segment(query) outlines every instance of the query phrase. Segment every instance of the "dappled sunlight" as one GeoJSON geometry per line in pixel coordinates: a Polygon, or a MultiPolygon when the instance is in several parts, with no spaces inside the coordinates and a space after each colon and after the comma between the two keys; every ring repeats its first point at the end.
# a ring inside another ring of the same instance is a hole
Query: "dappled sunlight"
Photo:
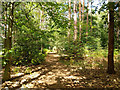
{"type": "Polygon", "coordinates": [[[25,88],[36,88],[40,89],[49,88],[51,89],[56,88],[84,88],[85,90],[89,88],[91,89],[116,88],[120,88],[120,43],[119,45],[120,37],[119,17],[120,13],[120,4],[119,0],[108,0],[106,3],[106,0],[70,0],[63,2],[58,2],[61,0],[56,0],[53,3],[52,0],[47,0],[51,2],[44,1],[42,2],[33,2],[34,0],[28,0],[28,2],[21,2],[22,0],[19,2],[14,2],[18,0],[7,2],[6,0],[1,0],[0,3],[1,9],[0,18],[1,16],[0,25],[0,58],[1,58],[0,62],[2,70],[0,72],[1,84],[2,89],[6,88],[7,89],[12,88],[13,90],[25,88]],[[96,5],[96,1],[98,1],[96,5]]]}
{"type": "Polygon", "coordinates": [[[53,57],[60,57],[60,55],[56,54],[57,55],[53,55],[53,57]]]}
{"type": "Polygon", "coordinates": [[[82,77],[74,76],[68,76],[63,78],[68,79],[81,79],[86,77],[82,77]]]}
{"type": "Polygon", "coordinates": [[[20,76],[25,74],[23,73],[15,73],[17,74],[13,74],[11,75],[12,79],[14,77],[20,76]]]}
{"type": "MultiPolygon", "coordinates": [[[[100,88],[117,87],[115,88],[120,87],[119,82],[120,84],[120,76],[118,79],[119,74],[120,73],[118,73],[114,75],[109,75],[105,72],[106,70],[107,69],[97,68],[96,68],[97,66],[94,67],[87,67],[87,64],[93,64],[93,66],[94,66],[95,62],[89,62],[91,61],[87,59],[85,59],[89,61],[85,62],[87,61],[82,61],[80,65],[82,66],[75,66],[73,65],[69,66],[69,67],[59,62],[59,58],[54,57],[54,53],[47,56],[46,58],[46,62],[44,66],[40,65],[35,68],[34,67],[30,69],[31,70],[30,72],[26,74],[22,73],[17,73],[14,75],[12,75],[12,77],[17,76],[22,76],[17,78],[11,81],[7,81],[2,84],[2,87],[23,88],[72,88],[70,87],[75,88],[100,88]],[[84,64],[84,68],[82,64],[82,62],[84,64]],[[51,61],[51,62],[49,61],[50,59],[51,61]]],[[[56,54],[55,54],[56,57],[58,55],[56,54]]],[[[103,59],[102,63],[104,61],[103,59]]],[[[29,71],[29,67],[28,70],[29,71]]]]}

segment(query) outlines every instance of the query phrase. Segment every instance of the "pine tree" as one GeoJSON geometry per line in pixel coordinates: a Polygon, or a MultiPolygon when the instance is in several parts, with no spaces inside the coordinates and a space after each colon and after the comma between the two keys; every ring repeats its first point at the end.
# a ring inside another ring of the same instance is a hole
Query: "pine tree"
{"type": "Polygon", "coordinates": [[[112,74],[114,74],[115,73],[114,68],[114,3],[112,2],[107,3],[109,4],[109,36],[108,49],[108,68],[107,73],[112,74]]]}

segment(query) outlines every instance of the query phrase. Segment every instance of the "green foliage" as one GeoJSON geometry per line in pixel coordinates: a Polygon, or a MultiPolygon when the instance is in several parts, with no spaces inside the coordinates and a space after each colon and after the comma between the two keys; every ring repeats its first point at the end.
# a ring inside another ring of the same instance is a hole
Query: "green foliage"
{"type": "Polygon", "coordinates": [[[104,49],[99,49],[101,48],[94,50],[87,51],[89,52],[85,54],[89,55],[89,57],[95,57],[95,58],[99,57],[103,58],[107,58],[108,54],[108,50],[104,49]]]}
{"type": "MultiPolygon", "coordinates": [[[[101,12],[100,14],[96,14],[92,9],[92,14],[93,14],[91,23],[91,15],[89,14],[88,21],[89,21],[88,25],[87,25],[85,20],[83,21],[85,22],[77,22],[77,29],[78,33],[76,41],[73,41],[74,32],[74,28],[73,9],[73,3],[71,3],[71,15],[70,26],[68,25],[69,21],[67,14],[68,14],[68,3],[47,2],[43,2],[35,3],[31,2],[19,3],[15,2],[16,7],[14,9],[13,37],[15,38],[13,48],[10,50],[4,49],[5,55],[4,53],[4,58],[8,57],[12,54],[13,64],[18,65],[20,64],[25,65],[29,63],[36,65],[42,63],[45,59],[45,57],[49,51],[48,48],[53,49],[51,48],[56,47],[56,49],[60,54],[64,54],[68,55],[67,59],[69,59],[71,63],[76,63],[72,60],[78,60],[84,57],[85,53],[87,55],[92,51],[94,51],[93,56],[97,57],[102,56],[107,57],[107,50],[101,50],[107,48],[108,40],[108,14],[107,9],[108,11],[108,5],[106,4],[102,4],[104,5],[100,8],[99,12],[101,12]],[[81,23],[81,39],[80,41],[78,40],[79,36],[79,26],[81,23]],[[70,40],[68,40],[68,35],[67,37],[68,29],[70,29],[70,40]],[[39,11],[43,11],[43,14],[39,13],[39,11]],[[88,31],[87,35],[86,36],[86,31],[88,31]]],[[[115,29],[117,29],[118,23],[118,16],[115,12],[116,17],[115,18],[115,29]]],[[[115,31],[115,48],[117,47],[118,43],[116,35],[117,34],[115,31]]],[[[8,59],[4,59],[3,61],[3,65],[5,65],[8,61],[8,59]]],[[[8,18],[7,22],[3,21],[3,23],[9,23],[9,17],[6,18],[8,18]]],[[[85,18],[83,19],[87,19],[86,12],[85,12],[84,17],[85,18]]],[[[118,53],[116,49],[114,55],[117,55],[118,53]]],[[[5,15],[1,18],[5,19],[5,15]]],[[[114,10],[118,12],[117,8],[114,10]]],[[[85,6],[85,11],[87,9],[85,6]]],[[[4,28],[5,27],[1,26],[0,27],[4,28]]],[[[79,20],[79,18],[76,19],[79,20]]]]}
{"type": "Polygon", "coordinates": [[[43,49],[42,53],[46,55],[47,55],[48,51],[49,52],[51,51],[47,49],[43,49]]]}
{"type": "Polygon", "coordinates": [[[27,67],[25,71],[25,73],[31,73],[32,69],[29,67],[27,67]]]}
{"type": "Polygon", "coordinates": [[[72,41],[74,40],[68,41],[64,39],[66,41],[62,41],[65,43],[62,43],[61,47],[62,45],[61,52],[62,53],[67,54],[70,58],[70,60],[74,59],[75,60],[82,59],[84,54],[84,47],[81,42],[80,44],[80,41],[74,41],[76,42],[72,41]]]}
{"type": "Polygon", "coordinates": [[[118,49],[115,49],[114,51],[114,55],[118,55],[119,53],[118,49]]]}
{"type": "Polygon", "coordinates": [[[28,31],[29,32],[20,32],[21,34],[20,38],[19,35],[17,41],[16,39],[15,51],[13,57],[17,59],[17,61],[13,63],[15,63],[20,62],[17,64],[25,64],[29,63],[36,64],[40,64],[43,60],[44,62],[44,59],[45,55],[39,52],[41,52],[41,49],[39,45],[42,43],[39,41],[39,37],[35,36],[34,34],[39,33],[40,32],[35,32],[35,30],[33,34],[33,32],[32,33],[28,31]]]}
{"type": "Polygon", "coordinates": [[[100,40],[99,38],[96,38],[92,36],[89,36],[87,41],[86,42],[86,43],[88,50],[92,50],[90,49],[95,50],[101,47],[100,40]]]}
{"type": "Polygon", "coordinates": [[[45,35],[46,33],[46,31],[42,31],[39,27],[39,22],[35,19],[34,18],[33,14],[31,13],[32,11],[33,6],[30,5],[37,5],[34,3],[21,3],[26,7],[21,7],[17,8],[16,17],[20,17],[13,20],[17,23],[15,23],[16,30],[17,28],[17,33],[15,35],[16,37],[14,45],[14,52],[12,56],[13,56],[14,60],[13,64],[18,65],[25,65],[30,64],[30,63],[35,65],[39,64],[45,60],[45,53],[41,51],[41,46],[42,44],[45,48],[47,45],[48,44],[45,44],[47,40],[47,38],[45,38],[49,35],[45,35]]]}
{"type": "Polygon", "coordinates": [[[14,70],[14,72],[19,72],[20,71],[20,67],[16,67],[14,70]]]}

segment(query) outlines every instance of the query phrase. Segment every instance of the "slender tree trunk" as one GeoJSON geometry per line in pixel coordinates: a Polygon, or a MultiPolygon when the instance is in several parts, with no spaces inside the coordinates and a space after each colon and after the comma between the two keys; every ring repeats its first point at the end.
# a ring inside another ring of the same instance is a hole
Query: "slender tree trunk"
{"type": "Polygon", "coordinates": [[[117,37],[117,44],[118,42],[117,47],[118,51],[119,49],[119,41],[120,43],[119,36],[120,31],[119,33],[120,30],[120,26],[118,26],[117,37]]]}
{"type": "Polygon", "coordinates": [[[17,34],[16,36],[17,31],[16,33],[17,28],[15,27],[14,26],[15,31],[14,29],[14,43],[16,42],[16,38],[17,34]]]}
{"type": "Polygon", "coordinates": [[[79,0],[79,24],[80,22],[79,27],[79,41],[81,38],[81,0],[79,0]]]}
{"type": "Polygon", "coordinates": [[[12,59],[10,51],[12,47],[12,38],[13,24],[13,13],[14,7],[14,3],[9,3],[11,4],[10,9],[9,13],[10,11],[9,16],[9,20],[10,18],[9,23],[8,32],[7,43],[7,47],[8,51],[7,49],[9,56],[8,54],[7,60],[8,58],[8,61],[5,67],[5,70],[3,76],[3,81],[9,80],[10,78],[10,74],[11,68],[10,70],[11,64],[12,59]]]}
{"type": "MultiPolygon", "coordinates": [[[[45,27],[44,29],[45,25],[45,21],[44,17],[42,18],[42,22],[43,24],[42,23],[43,27],[42,25],[44,31],[45,27]]],[[[44,16],[44,11],[42,11],[42,17],[43,15],[44,16]]]]}
{"type": "MultiPolygon", "coordinates": [[[[5,64],[5,68],[3,76],[3,81],[9,80],[10,78],[10,55],[6,57],[7,58],[4,58],[8,60],[6,66],[5,64]]],[[[8,22],[9,20],[8,27],[8,33],[6,41],[6,45],[8,45],[6,47],[7,51],[5,52],[8,52],[9,55],[9,53],[8,50],[9,52],[10,41],[9,36],[10,38],[10,12],[11,8],[9,6],[9,18],[8,22]]]]}
{"type": "Polygon", "coordinates": [[[119,27],[120,23],[120,0],[118,4],[119,4],[119,8],[118,6],[119,10],[119,14],[118,19],[118,25],[117,38],[118,44],[117,48],[119,51],[120,47],[119,45],[120,41],[119,37],[120,31],[120,25],[119,27]]]}
{"type": "Polygon", "coordinates": [[[85,5],[84,1],[85,0],[83,0],[82,11],[82,22],[84,22],[84,3],[85,5]]]}
{"type": "Polygon", "coordinates": [[[88,12],[89,4],[89,0],[87,0],[87,23],[86,34],[86,38],[88,35],[88,12]]]}
{"type": "Polygon", "coordinates": [[[69,17],[68,30],[68,39],[70,42],[70,28],[71,20],[70,22],[71,18],[71,0],[69,0],[69,17]]]}
{"type": "MultiPolygon", "coordinates": [[[[41,31],[41,10],[39,8],[38,13],[39,13],[38,17],[39,21],[39,26],[40,24],[39,28],[41,31]]],[[[37,45],[37,41],[36,39],[36,43],[37,45]]],[[[42,52],[42,51],[41,50],[41,52],[42,52]]]]}
{"type": "Polygon", "coordinates": [[[91,33],[92,31],[92,4],[93,2],[91,0],[91,33]]]}
{"type": "MultiPolygon", "coordinates": [[[[44,28],[45,27],[41,25],[43,24],[41,23],[44,23],[44,19],[42,17],[43,11],[40,11],[40,9],[39,9],[39,13],[40,17],[39,15],[40,19],[40,24],[39,22],[40,26],[40,30],[42,27],[44,28]]],[[[41,43],[41,54],[43,50],[42,39],[42,38],[40,39],[41,43]]]]}
{"type": "Polygon", "coordinates": [[[6,43],[7,39],[7,5],[6,3],[5,10],[5,39],[4,48],[6,48],[6,45],[7,41],[6,43]]]}
{"type": "Polygon", "coordinates": [[[42,19],[42,11],[40,11],[40,30],[42,27],[41,28],[42,23],[41,25],[42,19]]]}
{"type": "MultiPolygon", "coordinates": [[[[5,48],[3,56],[4,55],[5,55],[7,47],[7,4],[6,2],[4,9],[5,7],[5,14],[4,12],[5,21],[4,19],[5,23],[5,30],[4,37],[5,35],[4,42],[4,50],[5,48]]],[[[2,58],[5,60],[5,57],[2,58]]]]}
{"type": "MultiPolygon", "coordinates": [[[[44,12],[42,10],[41,15],[41,25],[42,23],[41,27],[44,31],[44,17],[43,19],[44,12]]],[[[43,50],[42,40],[42,36],[41,38],[41,54],[43,50]]]]}
{"type": "Polygon", "coordinates": [[[43,16],[43,11],[41,11],[41,29],[43,29],[43,17],[42,14],[43,16]]]}
{"type": "Polygon", "coordinates": [[[112,74],[114,74],[115,73],[114,68],[114,3],[113,2],[109,2],[109,36],[108,49],[108,68],[107,73],[112,74]]]}
{"type": "Polygon", "coordinates": [[[77,1],[75,0],[74,3],[74,41],[78,40],[77,39],[77,1]]]}
{"type": "MultiPolygon", "coordinates": [[[[1,29],[0,33],[2,37],[2,41],[4,41],[0,43],[1,44],[3,44],[4,46],[0,45],[0,48],[5,47],[5,37],[3,36],[5,36],[4,33],[5,26],[4,28],[5,25],[4,20],[5,22],[4,16],[5,18],[5,3],[4,2],[0,2],[1,4],[1,10],[2,8],[0,15],[1,13],[1,18],[2,22],[0,23],[2,27],[0,27],[1,29]]],[[[1,55],[4,55],[5,54],[5,50],[4,53],[1,55]]],[[[3,61],[4,57],[2,57],[2,59],[3,61]]]]}

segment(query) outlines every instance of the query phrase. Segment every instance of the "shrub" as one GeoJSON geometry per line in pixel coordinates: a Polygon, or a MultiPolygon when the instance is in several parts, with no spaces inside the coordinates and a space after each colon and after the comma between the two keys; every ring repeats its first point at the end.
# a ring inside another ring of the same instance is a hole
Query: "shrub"
{"type": "Polygon", "coordinates": [[[63,46],[63,50],[61,50],[61,54],[62,53],[69,55],[67,56],[77,61],[78,59],[82,59],[84,54],[84,46],[79,42],[81,41],[75,41],[77,42],[72,41],[68,42],[69,41],[66,41],[63,46]]]}

